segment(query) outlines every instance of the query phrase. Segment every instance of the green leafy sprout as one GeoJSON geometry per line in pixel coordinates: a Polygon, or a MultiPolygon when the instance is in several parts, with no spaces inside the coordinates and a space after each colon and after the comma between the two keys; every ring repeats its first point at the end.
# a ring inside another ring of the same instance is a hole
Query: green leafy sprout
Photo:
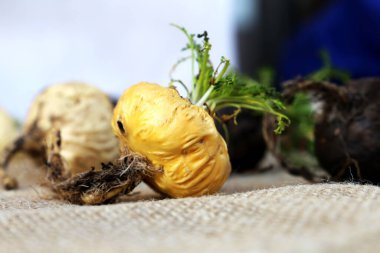
{"type": "Polygon", "coordinates": [[[236,117],[242,109],[247,109],[264,113],[275,115],[277,124],[274,130],[276,134],[281,134],[290,123],[289,119],[284,113],[285,107],[279,98],[273,87],[269,85],[261,84],[256,81],[238,74],[230,69],[230,60],[222,56],[220,62],[215,69],[210,60],[210,51],[212,47],[207,32],[197,35],[191,34],[183,27],[174,24],[172,25],[183,32],[187,38],[188,42],[186,46],[183,50],[190,50],[190,56],[182,58],[174,65],[172,70],[185,61],[190,60],[191,62],[192,85],[190,91],[187,86],[180,80],[171,77],[171,83],[172,87],[176,83],[184,87],[188,95],[189,100],[194,104],[198,106],[205,107],[215,119],[223,123],[225,121],[233,118],[236,123],[236,117]],[[217,116],[217,111],[227,107],[236,108],[234,113],[230,115],[223,115],[221,118],[217,116]]]}
{"type": "MultiPolygon", "coordinates": [[[[312,106],[311,100],[309,95],[304,93],[297,93],[294,98],[293,103],[287,107],[287,112],[289,117],[292,121],[292,127],[293,128],[289,129],[291,138],[291,143],[297,147],[302,149],[314,155],[314,126],[315,128],[314,112],[312,106]]],[[[285,148],[289,150],[289,147],[285,148]]]]}
{"type": "Polygon", "coordinates": [[[321,50],[320,53],[320,57],[322,61],[322,67],[319,69],[309,74],[306,78],[311,80],[318,81],[328,81],[332,79],[339,81],[343,83],[347,83],[350,79],[350,74],[344,70],[338,69],[334,67],[331,61],[331,58],[327,50],[321,50]]]}

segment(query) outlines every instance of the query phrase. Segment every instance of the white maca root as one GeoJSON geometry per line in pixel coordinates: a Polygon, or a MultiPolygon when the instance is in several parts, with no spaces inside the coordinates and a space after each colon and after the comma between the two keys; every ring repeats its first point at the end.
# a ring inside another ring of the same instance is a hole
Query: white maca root
{"type": "Polygon", "coordinates": [[[36,146],[43,146],[49,132],[53,129],[59,129],[61,133],[61,154],[67,170],[64,174],[73,175],[100,166],[101,162],[107,162],[118,157],[118,142],[113,133],[111,125],[113,106],[108,96],[100,90],[84,83],[76,82],[72,82],[50,86],[38,95],[32,104],[25,122],[23,131],[26,136],[34,131],[38,131],[41,138],[36,140],[36,146]]]}

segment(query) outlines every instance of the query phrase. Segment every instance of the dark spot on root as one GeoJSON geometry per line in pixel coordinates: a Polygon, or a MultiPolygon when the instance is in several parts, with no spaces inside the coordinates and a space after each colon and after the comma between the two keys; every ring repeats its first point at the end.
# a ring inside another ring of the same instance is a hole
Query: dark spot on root
{"type": "Polygon", "coordinates": [[[125,134],[125,130],[123,125],[121,121],[119,120],[118,119],[117,124],[119,129],[122,134],[125,134]]]}
{"type": "Polygon", "coordinates": [[[60,131],[57,131],[56,142],[57,147],[59,147],[60,149],[61,145],[61,136],[60,131]]]}

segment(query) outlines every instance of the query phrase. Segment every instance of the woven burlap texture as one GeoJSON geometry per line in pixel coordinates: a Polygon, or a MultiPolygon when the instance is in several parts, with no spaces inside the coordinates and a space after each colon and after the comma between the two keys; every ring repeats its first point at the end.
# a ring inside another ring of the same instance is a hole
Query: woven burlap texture
{"type": "Polygon", "coordinates": [[[127,199],[122,203],[100,206],[77,206],[46,198],[48,194],[40,188],[36,188],[0,193],[0,252],[119,252],[289,252],[380,252],[380,189],[376,186],[345,184],[294,185],[236,193],[229,193],[235,189],[239,189],[239,185],[248,185],[249,177],[241,176],[231,179],[225,191],[218,195],[196,198],[174,199],[151,199],[157,196],[141,193],[143,198],[127,199]]]}

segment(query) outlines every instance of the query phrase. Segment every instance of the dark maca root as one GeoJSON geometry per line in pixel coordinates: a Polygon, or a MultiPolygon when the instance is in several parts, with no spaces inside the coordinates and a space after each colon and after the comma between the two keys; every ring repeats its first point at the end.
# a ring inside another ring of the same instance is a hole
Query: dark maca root
{"type": "MultiPolygon", "coordinates": [[[[332,83],[324,81],[318,81],[298,78],[293,80],[287,81],[284,85],[284,89],[282,93],[283,99],[289,104],[291,104],[296,95],[303,92],[312,93],[314,98],[324,102],[323,107],[323,113],[322,118],[328,117],[325,115],[330,115],[333,111],[335,112],[337,107],[345,106],[349,102],[350,98],[348,90],[344,87],[339,87],[332,83]]],[[[316,168],[304,166],[294,166],[288,163],[285,157],[278,150],[278,142],[284,137],[275,135],[271,130],[271,125],[275,123],[275,118],[269,115],[265,115],[263,122],[263,133],[267,146],[281,163],[284,168],[292,175],[301,176],[307,180],[316,183],[325,182],[330,180],[333,178],[326,171],[316,168]]],[[[319,116],[319,121],[321,120],[319,116]]]]}
{"type": "Polygon", "coordinates": [[[112,202],[119,195],[129,193],[142,181],[144,177],[152,175],[153,171],[153,167],[147,159],[137,154],[129,152],[127,155],[119,159],[114,162],[110,162],[106,164],[102,163],[102,168],[99,172],[94,169],[71,177],[63,175],[64,165],[60,152],[60,136],[58,131],[55,135],[56,140],[50,143],[48,147],[47,156],[48,178],[50,182],[51,189],[57,194],[59,198],[63,199],[75,204],[92,205],[112,202]]]}
{"type": "MultiPolygon", "coordinates": [[[[286,100],[291,101],[297,92],[312,92],[313,97],[323,102],[322,111],[316,117],[314,132],[315,146],[315,154],[321,167],[329,174],[329,180],[338,181],[352,181],[362,183],[380,184],[380,174],[379,170],[380,158],[379,130],[380,122],[380,105],[379,101],[380,94],[378,89],[380,82],[380,78],[366,78],[348,82],[345,86],[338,87],[332,83],[301,79],[291,80],[285,84],[283,95],[286,100]]],[[[304,168],[290,168],[289,171],[293,174],[299,174],[314,181],[317,175],[313,173],[309,174],[304,168]]]]}
{"type": "MultiPolygon", "coordinates": [[[[316,121],[316,128],[321,125],[320,122],[321,121],[330,115],[334,114],[347,104],[351,98],[346,87],[339,87],[332,83],[325,81],[318,81],[298,78],[293,80],[287,81],[284,85],[283,98],[290,103],[291,103],[297,93],[304,92],[313,94],[313,97],[320,101],[323,101],[323,112],[321,117],[320,115],[316,121]]],[[[317,168],[311,168],[303,166],[297,167],[291,166],[285,162],[285,158],[280,158],[283,165],[291,175],[301,176],[307,180],[316,183],[334,180],[334,177],[325,171],[317,168]]],[[[341,150],[341,143],[339,143],[339,147],[336,148],[341,150]]],[[[314,131],[314,135],[316,135],[317,128],[314,131]]],[[[321,124],[325,127],[329,124],[321,124]]],[[[319,136],[315,136],[317,142],[319,136]]],[[[317,156],[318,160],[320,161],[319,157],[317,156]]]]}
{"type": "Polygon", "coordinates": [[[279,143],[284,136],[274,134],[272,129],[273,123],[274,125],[276,119],[271,115],[265,115],[262,122],[263,126],[263,136],[266,143],[268,149],[275,157],[280,163],[282,167],[286,170],[292,175],[296,176],[300,176],[312,183],[319,183],[329,181],[330,177],[327,173],[319,169],[306,166],[295,166],[290,164],[287,160],[284,154],[279,151],[279,143]]]}

